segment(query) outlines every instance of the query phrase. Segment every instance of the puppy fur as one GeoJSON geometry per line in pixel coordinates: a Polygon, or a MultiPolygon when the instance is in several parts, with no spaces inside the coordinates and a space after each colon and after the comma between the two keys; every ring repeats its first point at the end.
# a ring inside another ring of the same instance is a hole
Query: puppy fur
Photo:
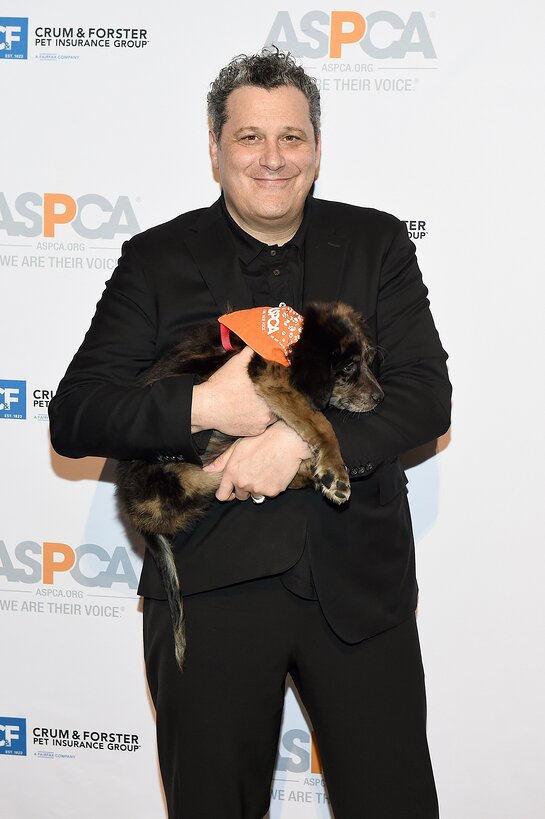
{"type": "MultiPolygon", "coordinates": [[[[367,337],[362,317],[350,306],[340,303],[311,303],[305,308],[303,329],[299,340],[290,352],[291,367],[268,361],[255,352],[247,369],[256,391],[266,402],[275,415],[296,431],[309,446],[312,456],[302,464],[289,488],[312,486],[334,504],[342,504],[350,498],[350,483],[333,428],[322,412],[328,406],[357,413],[372,411],[383,398],[383,393],[370,368],[374,354],[367,337]]],[[[213,501],[221,475],[203,472],[202,467],[183,462],[163,463],[136,460],[118,462],[117,491],[120,503],[133,526],[143,534],[162,574],[173,619],[176,659],[182,669],[185,653],[185,634],[182,598],[170,540],[178,530],[192,530],[213,501]]],[[[230,358],[244,348],[244,342],[231,333],[233,351],[225,351],[221,345],[218,322],[212,322],[197,328],[146,372],[139,382],[146,386],[162,378],[185,373],[197,374],[204,382],[230,358]]],[[[202,459],[204,465],[210,463],[235,441],[232,437],[214,430],[202,459]]]]}

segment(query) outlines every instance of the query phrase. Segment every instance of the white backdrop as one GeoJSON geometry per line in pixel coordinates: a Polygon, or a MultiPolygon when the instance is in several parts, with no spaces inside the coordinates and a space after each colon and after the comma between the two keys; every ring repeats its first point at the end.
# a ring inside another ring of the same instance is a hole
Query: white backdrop
{"type": "MultiPolygon", "coordinates": [[[[209,82],[235,53],[256,51],[272,38],[291,49],[322,83],[324,160],[316,195],[385,209],[410,222],[455,386],[452,434],[440,443],[441,454],[409,471],[420,586],[419,623],[427,677],[430,741],[443,819],[541,819],[545,815],[543,670],[544,581],[542,383],[537,357],[542,318],[541,198],[543,187],[543,4],[537,1],[440,3],[397,0],[335,7],[294,0],[287,7],[270,2],[185,6],[161,0],[86,3],[5,1],[0,9],[1,154],[0,158],[0,435],[2,479],[0,494],[0,814],[7,819],[121,819],[165,816],[155,753],[153,713],[146,690],[141,648],[141,616],[135,591],[140,562],[116,516],[111,482],[98,458],[71,462],[49,450],[46,405],[83,335],[125,237],[187,210],[211,203],[218,195],[207,152],[205,97],[209,82]]],[[[271,819],[329,817],[319,766],[311,750],[310,730],[289,691],[271,803],[271,819]]]]}

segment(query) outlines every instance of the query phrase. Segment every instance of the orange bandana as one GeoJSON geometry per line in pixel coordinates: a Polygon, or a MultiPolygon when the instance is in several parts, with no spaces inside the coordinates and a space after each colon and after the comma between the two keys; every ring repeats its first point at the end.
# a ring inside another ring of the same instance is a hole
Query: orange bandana
{"type": "Polygon", "coordinates": [[[238,311],[220,316],[218,322],[237,334],[244,342],[265,359],[276,362],[285,366],[290,366],[289,354],[292,346],[300,339],[303,323],[303,317],[290,307],[282,304],[277,307],[261,307],[238,311]]]}

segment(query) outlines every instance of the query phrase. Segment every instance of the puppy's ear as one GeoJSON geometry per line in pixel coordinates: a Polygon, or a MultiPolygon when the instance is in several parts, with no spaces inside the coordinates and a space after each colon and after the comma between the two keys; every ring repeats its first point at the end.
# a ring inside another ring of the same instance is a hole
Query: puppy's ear
{"type": "Polygon", "coordinates": [[[315,408],[321,410],[325,408],[329,402],[334,384],[334,371],[332,357],[329,341],[320,326],[319,313],[309,306],[305,313],[303,329],[300,339],[294,347],[291,354],[291,380],[293,385],[309,399],[315,408]]]}
{"type": "Polygon", "coordinates": [[[309,399],[314,408],[323,410],[329,402],[332,392],[334,375],[331,361],[324,360],[323,351],[311,341],[301,337],[293,349],[291,357],[291,380],[293,385],[309,399]]]}

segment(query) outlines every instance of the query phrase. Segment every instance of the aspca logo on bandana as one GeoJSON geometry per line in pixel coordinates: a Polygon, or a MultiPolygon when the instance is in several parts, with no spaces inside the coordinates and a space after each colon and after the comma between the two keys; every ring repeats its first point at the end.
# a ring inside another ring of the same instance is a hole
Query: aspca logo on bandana
{"type": "Polygon", "coordinates": [[[218,321],[230,330],[237,334],[239,338],[265,359],[287,366],[291,363],[289,359],[291,349],[299,340],[303,325],[303,317],[290,307],[282,303],[277,307],[261,307],[238,311],[221,316],[218,321]]]}
{"type": "Polygon", "coordinates": [[[289,347],[293,346],[300,338],[303,322],[302,317],[296,311],[282,303],[277,307],[263,308],[263,317],[266,318],[266,332],[268,336],[272,336],[287,352],[289,347]]]}
{"type": "Polygon", "coordinates": [[[269,308],[267,311],[267,324],[266,331],[269,336],[275,333],[279,329],[280,323],[280,308],[269,308]]]}

